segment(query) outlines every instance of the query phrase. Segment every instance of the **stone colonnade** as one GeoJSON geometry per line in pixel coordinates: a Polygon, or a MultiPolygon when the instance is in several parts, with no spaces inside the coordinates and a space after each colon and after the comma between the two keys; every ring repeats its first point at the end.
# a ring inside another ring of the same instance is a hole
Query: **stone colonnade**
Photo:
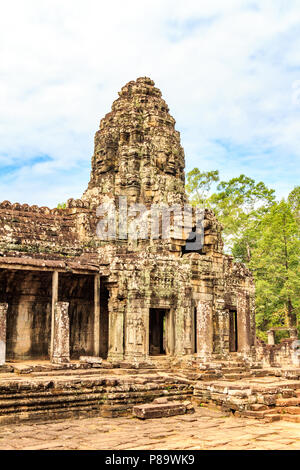
{"type": "MultiPolygon", "coordinates": [[[[109,312],[109,330],[108,359],[113,361],[130,360],[145,360],[149,354],[149,319],[151,303],[150,297],[141,299],[136,296],[131,296],[127,299],[118,298],[118,285],[110,285],[109,312]]],[[[68,310],[69,302],[60,302],[58,297],[59,279],[59,271],[54,271],[52,275],[51,326],[50,360],[54,363],[66,363],[70,361],[70,326],[68,310]]],[[[166,353],[172,355],[190,354],[193,349],[193,334],[189,330],[189,335],[183,334],[188,325],[193,325],[194,307],[184,304],[176,309],[169,307],[166,319],[167,342],[166,353]],[[181,324],[183,318],[185,324],[181,324]]],[[[214,299],[206,297],[194,300],[196,308],[196,323],[194,327],[198,357],[209,360],[214,352],[214,299]]],[[[244,289],[238,289],[236,298],[237,309],[238,352],[245,355],[249,354],[251,347],[251,334],[249,308],[249,295],[244,289]]],[[[100,274],[94,274],[94,289],[93,352],[94,356],[100,356],[101,311],[100,306],[100,274]]],[[[0,365],[5,364],[6,336],[6,320],[8,307],[7,303],[0,303],[0,365]]]]}
{"type": "MultiPolygon", "coordinates": [[[[68,363],[70,360],[70,323],[68,310],[69,306],[69,302],[61,302],[58,300],[59,278],[59,272],[55,270],[52,274],[51,316],[51,336],[49,348],[49,354],[51,362],[56,363],[68,363]]],[[[95,356],[99,356],[100,350],[100,274],[94,274],[94,299],[93,340],[93,352],[95,356]]],[[[0,365],[5,364],[6,358],[6,332],[8,303],[0,303],[0,365]]]]}

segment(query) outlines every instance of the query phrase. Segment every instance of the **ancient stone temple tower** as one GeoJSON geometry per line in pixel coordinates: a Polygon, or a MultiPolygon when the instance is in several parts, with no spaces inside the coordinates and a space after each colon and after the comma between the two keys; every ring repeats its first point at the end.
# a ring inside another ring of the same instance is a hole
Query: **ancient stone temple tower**
{"type": "MultiPolygon", "coordinates": [[[[157,356],[183,357],[193,355],[205,361],[217,356],[226,357],[235,351],[248,358],[253,354],[255,345],[254,290],[251,274],[243,265],[235,264],[231,257],[224,255],[221,234],[222,227],[210,210],[205,210],[199,226],[196,212],[192,212],[189,231],[202,230],[202,246],[186,250],[188,233],[170,231],[166,237],[138,237],[133,241],[116,230],[116,236],[105,239],[99,237],[98,227],[103,218],[98,211],[100,206],[106,203],[115,205],[117,211],[125,200],[121,217],[119,212],[114,222],[118,225],[124,218],[126,227],[133,223],[137,233],[141,224],[150,220],[153,206],[160,204],[182,208],[187,202],[184,187],[184,152],[180,142],[180,136],[167,105],[151,79],[144,77],[128,83],[123,87],[110,112],[102,119],[96,135],[90,182],[81,200],[68,200],[66,209],[51,209],[4,201],[0,207],[0,359],[50,359],[54,362],[65,362],[83,355],[100,356],[111,361],[151,361],[157,356]],[[138,224],[130,208],[132,204],[138,204],[142,217],[138,224]]],[[[174,222],[177,216],[172,212],[169,219],[174,222]]]]}
{"type": "Polygon", "coordinates": [[[113,103],[111,112],[101,120],[100,127],[95,136],[95,144],[90,182],[83,198],[93,204],[97,205],[107,197],[126,195],[130,202],[142,202],[147,204],[164,201],[170,203],[181,202],[185,199],[184,180],[184,152],[181,146],[179,133],[175,129],[175,120],[170,116],[168,106],[161,96],[160,90],[154,87],[154,82],[148,78],[140,78],[135,82],[130,82],[122,88],[119,98],[113,103]]]}

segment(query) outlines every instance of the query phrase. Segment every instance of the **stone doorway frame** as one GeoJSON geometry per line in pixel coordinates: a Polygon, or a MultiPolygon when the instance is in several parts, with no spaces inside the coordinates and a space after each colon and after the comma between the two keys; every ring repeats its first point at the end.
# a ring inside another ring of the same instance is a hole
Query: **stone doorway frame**
{"type": "Polygon", "coordinates": [[[152,305],[149,309],[148,332],[147,350],[147,354],[151,357],[155,357],[156,355],[160,355],[167,356],[174,355],[175,351],[175,313],[173,309],[168,305],[152,305]],[[165,352],[158,354],[151,354],[150,350],[151,346],[150,338],[151,324],[151,312],[152,310],[162,311],[164,314],[165,341],[163,336],[161,340],[165,343],[165,352]]]}

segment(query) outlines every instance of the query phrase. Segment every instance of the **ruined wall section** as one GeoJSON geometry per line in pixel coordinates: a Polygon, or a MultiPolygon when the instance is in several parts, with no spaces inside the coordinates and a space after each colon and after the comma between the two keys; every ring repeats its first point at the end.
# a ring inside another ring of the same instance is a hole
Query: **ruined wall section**
{"type": "Polygon", "coordinates": [[[88,203],[79,200],[69,199],[65,209],[50,209],[46,207],[31,206],[17,203],[13,204],[8,201],[0,202],[0,260],[8,257],[23,258],[23,261],[29,258],[48,260],[64,260],[70,263],[80,260],[84,263],[91,261],[97,263],[103,254],[98,248],[102,245],[95,236],[97,223],[95,211],[90,209],[88,203]]]}

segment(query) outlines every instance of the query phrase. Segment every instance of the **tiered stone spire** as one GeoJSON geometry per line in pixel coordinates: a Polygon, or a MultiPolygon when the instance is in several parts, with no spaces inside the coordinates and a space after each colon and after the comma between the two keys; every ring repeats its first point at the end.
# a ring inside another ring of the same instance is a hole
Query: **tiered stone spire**
{"type": "Polygon", "coordinates": [[[92,165],[91,178],[87,190],[82,197],[96,206],[105,200],[121,195],[126,195],[129,202],[140,202],[147,204],[163,202],[174,203],[181,203],[185,200],[184,181],[184,168],[185,164],[184,151],[180,143],[180,134],[175,129],[175,120],[169,113],[169,109],[166,103],[162,98],[160,90],[154,86],[154,82],[149,78],[143,77],[128,83],[124,86],[119,94],[119,98],[113,103],[111,112],[106,115],[100,122],[100,129],[96,132],[94,154],[92,158],[92,165]]]}

